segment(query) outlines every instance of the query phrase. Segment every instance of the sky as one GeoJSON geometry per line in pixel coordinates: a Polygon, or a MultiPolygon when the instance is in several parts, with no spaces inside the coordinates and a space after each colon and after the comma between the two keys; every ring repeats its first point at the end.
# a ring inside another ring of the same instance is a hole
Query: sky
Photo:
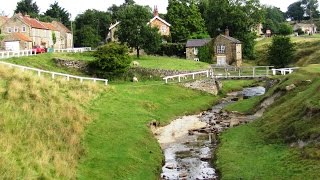
{"type": "MultiPolygon", "coordinates": [[[[95,9],[105,11],[113,4],[117,5],[122,4],[124,0],[34,0],[40,8],[40,12],[44,12],[48,9],[50,4],[52,4],[57,1],[59,5],[67,10],[72,15],[71,18],[74,19],[76,15],[83,12],[88,9],[95,9]]],[[[160,13],[166,13],[166,8],[168,4],[168,0],[135,0],[136,3],[142,5],[148,5],[151,7],[157,5],[160,13]]],[[[275,6],[281,8],[282,11],[286,11],[288,6],[289,5],[298,0],[260,0],[261,3],[275,6]]],[[[21,0],[0,0],[1,1],[6,1],[5,3],[1,3],[0,12],[4,11],[6,15],[12,16],[17,3],[17,2],[21,0]]]]}

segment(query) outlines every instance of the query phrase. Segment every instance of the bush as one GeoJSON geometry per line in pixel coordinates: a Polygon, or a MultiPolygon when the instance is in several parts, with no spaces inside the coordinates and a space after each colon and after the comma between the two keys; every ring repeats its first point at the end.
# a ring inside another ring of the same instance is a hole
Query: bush
{"type": "Polygon", "coordinates": [[[293,29],[292,26],[287,23],[281,23],[279,27],[279,35],[288,36],[286,35],[291,35],[293,33],[293,29]]]}
{"type": "Polygon", "coordinates": [[[295,50],[294,45],[291,41],[290,37],[280,36],[274,36],[272,40],[272,43],[268,51],[268,60],[271,66],[272,65],[273,65],[277,67],[285,67],[291,63],[294,57],[294,52],[295,50]]]}
{"type": "Polygon", "coordinates": [[[206,45],[199,48],[198,55],[200,61],[202,62],[206,62],[210,64],[214,63],[213,62],[213,43],[211,42],[206,45]]]}
{"type": "Polygon", "coordinates": [[[300,35],[304,35],[305,34],[303,30],[300,28],[298,28],[295,32],[299,33],[297,34],[300,35]]]}
{"type": "Polygon", "coordinates": [[[160,45],[160,48],[155,54],[162,56],[176,56],[181,58],[185,58],[185,43],[165,43],[160,45]]]}
{"type": "Polygon", "coordinates": [[[128,47],[124,45],[121,45],[117,43],[108,43],[108,44],[98,47],[98,48],[94,55],[97,59],[89,64],[89,66],[92,72],[98,76],[101,77],[110,79],[123,74],[128,70],[130,66],[131,60],[128,54],[128,47]]]}

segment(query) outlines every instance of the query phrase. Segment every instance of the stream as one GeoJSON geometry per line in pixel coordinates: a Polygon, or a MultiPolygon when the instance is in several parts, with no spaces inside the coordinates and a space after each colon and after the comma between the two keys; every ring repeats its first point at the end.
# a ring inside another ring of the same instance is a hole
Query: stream
{"type": "Polygon", "coordinates": [[[227,105],[235,102],[240,99],[263,95],[266,92],[264,87],[258,86],[260,87],[245,88],[241,91],[231,93],[218,104],[214,106],[209,110],[201,113],[199,115],[185,116],[175,120],[167,126],[153,129],[153,131],[160,144],[165,156],[165,163],[163,167],[160,179],[165,180],[191,179],[194,180],[213,180],[218,179],[218,175],[212,163],[213,159],[214,151],[217,146],[218,134],[225,130],[225,129],[247,123],[254,120],[263,114],[260,110],[257,114],[248,116],[223,112],[222,109],[227,105]]]}

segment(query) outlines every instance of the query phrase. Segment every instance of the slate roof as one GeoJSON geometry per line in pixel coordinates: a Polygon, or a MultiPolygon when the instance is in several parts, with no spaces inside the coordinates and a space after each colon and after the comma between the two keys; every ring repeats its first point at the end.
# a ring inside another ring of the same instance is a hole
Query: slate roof
{"type": "Polygon", "coordinates": [[[234,38],[229,36],[221,35],[223,37],[227,39],[236,44],[241,44],[242,42],[237,39],[234,38]]]}
{"type": "Polygon", "coordinates": [[[21,33],[15,32],[16,33],[12,33],[5,38],[5,42],[14,41],[21,41],[32,42],[32,40],[28,37],[21,33]]]}
{"type": "Polygon", "coordinates": [[[192,39],[188,40],[186,45],[187,49],[189,47],[201,47],[205,45],[211,41],[213,39],[209,38],[206,38],[208,39],[192,39]]]}

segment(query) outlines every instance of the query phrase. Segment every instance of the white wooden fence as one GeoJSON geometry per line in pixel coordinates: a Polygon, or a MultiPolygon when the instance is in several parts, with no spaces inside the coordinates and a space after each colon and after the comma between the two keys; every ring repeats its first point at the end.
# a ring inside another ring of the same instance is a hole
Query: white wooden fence
{"type": "Polygon", "coordinates": [[[58,76],[65,77],[67,81],[70,81],[70,79],[76,79],[80,81],[80,83],[83,83],[85,80],[92,81],[95,83],[98,81],[100,81],[104,82],[105,85],[108,85],[108,80],[106,79],[92,78],[76,76],[68,74],[66,74],[55,72],[48,71],[35,68],[25,67],[27,66],[22,66],[5,62],[1,61],[0,60],[0,64],[6,65],[13,68],[18,68],[22,70],[23,71],[28,70],[36,72],[39,77],[43,74],[50,74],[52,79],[54,79],[58,76]]]}
{"type": "Polygon", "coordinates": [[[168,82],[168,80],[175,80],[173,79],[178,78],[178,82],[181,82],[182,77],[184,79],[185,79],[189,76],[192,76],[193,81],[194,80],[196,75],[206,75],[204,76],[209,77],[209,70],[205,71],[204,71],[189,73],[176,75],[164,77],[163,79],[164,79],[167,84],[168,82]]]}
{"type": "MultiPolygon", "coordinates": [[[[29,56],[36,55],[36,53],[31,49],[32,50],[28,50],[12,51],[0,51],[0,59],[15,57],[29,56]]],[[[57,53],[67,52],[68,53],[80,53],[93,50],[90,48],[92,47],[80,47],[82,48],[77,48],[59,49],[54,49],[54,52],[57,53]]]]}
{"type": "Polygon", "coordinates": [[[278,71],[279,73],[280,71],[281,75],[286,75],[288,73],[289,74],[293,73],[294,70],[299,69],[298,67],[293,67],[295,68],[284,68],[276,69],[272,69],[273,75],[276,75],[278,71]]]}
{"type": "Polygon", "coordinates": [[[0,59],[15,57],[27,56],[31,56],[36,54],[31,50],[22,50],[20,51],[0,51],[0,59]]]}

